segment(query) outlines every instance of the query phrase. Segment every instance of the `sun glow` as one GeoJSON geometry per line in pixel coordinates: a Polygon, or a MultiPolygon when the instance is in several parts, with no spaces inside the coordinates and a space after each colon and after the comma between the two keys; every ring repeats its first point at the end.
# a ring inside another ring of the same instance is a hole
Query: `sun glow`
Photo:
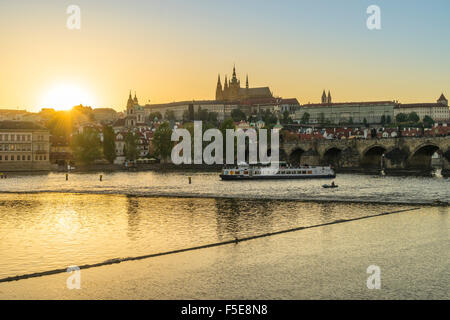
{"type": "Polygon", "coordinates": [[[93,97],[85,90],[77,86],[73,85],[57,85],[50,89],[44,96],[42,100],[41,107],[49,108],[53,108],[56,110],[69,110],[73,107],[81,104],[85,106],[94,106],[95,103],[93,97]]]}

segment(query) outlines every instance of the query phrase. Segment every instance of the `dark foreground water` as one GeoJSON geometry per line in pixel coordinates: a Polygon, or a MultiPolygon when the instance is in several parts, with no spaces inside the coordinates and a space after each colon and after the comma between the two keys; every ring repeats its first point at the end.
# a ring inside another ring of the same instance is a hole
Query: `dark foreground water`
{"type": "MultiPolygon", "coordinates": [[[[374,215],[384,212],[421,207],[418,211],[402,213],[342,224],[261,239],[222,248],[202,250],[140,263],[124,263],[119,266],[100,267],[125,282],[116,284],[122,294],[116,295],[97,287],[96,281],[114,281],[104,274],[95,276],[90,291],[84,290],[82,298],[263,298],[352,297],[352,293],[330,297],[325,294],[331,272],[358,272],[354,276],[365,278],[365,270],[356,270],[371,261],[388,265],[390,269],[402,268],[404,276],[398,275],[402,289],[410,281],[432,285],[436,289],[426,293],[437,298],[448,298],[449,270],[449,229],[448,207],[433,207],[419,205],[437,200],[450,201],[449,180],[434,178],[375,177],[359,175],[341,175],[336,179],[339,189],[327,191],[320,186],[327,181],[221,182],[215,174],[193,174],[193,185],[188,184],[186,175],[175,173],[166,174],[148,173],[117,173],[105,176],[102,183],[95,174],[72,174],[67,182],[63,174],[13,176],[0,181],[0,278],[100,262],[111,259],[137,256],[185,248],[299,227],[374,215]],[[160,287],[132,293],[129,284],[155,276],[159,271],[160,287]],[[211,279],[199,288],[193,284],[203,271],[211,279]],[[410,279],[407,266],[412,264],[420,270],[419,274],[419,279],[410,279]],[[287,278],[310,286],[310,291],[295,289],[295,284],[288,285],[287,278]],[[198,291],[191,291],[173,282],[175,278],[198,291]],[[254,267],[262,278],[252,279],[254,267]],[[304,202],[299,200],[324,200],[324,202],[304,202]],[[246,293],[240,291],[246,287],[254,288],[246,293]],[[240,283],[238,291],[233,285],[236,281],[240,283]],[[153,267],[151,272],[145,266],[150,263],[153,267]]],[[[36,289],[33,298],[52,297],[37,288],[50,286],[51,276],[39,279],[0,284],[0,298],[22,297],[36,289]]],[[[65,283],[57,283],[53,298],[58,298],[65,283]]],[[[392,297],[405,297],[406,291],[399,289],[398,295],[391,293],[392,297]]],[[[414,290],[429,290],[422,286],[413,290],[410,296],[418,295],[414,290]]],[[[98,274],[93,268],[82,272],[88,274],[98,274]]]]}

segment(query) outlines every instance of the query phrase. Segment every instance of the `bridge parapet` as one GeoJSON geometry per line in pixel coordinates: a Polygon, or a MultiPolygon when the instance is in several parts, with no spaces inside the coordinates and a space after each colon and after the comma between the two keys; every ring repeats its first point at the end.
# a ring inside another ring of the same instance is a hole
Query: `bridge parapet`
{"type": "Polygon", "coordinates": [[[450,154],[450,137],[398,137],[396,138],[359,139],[325,140],[302,140],[295,142],[290,142],[284,143],[281,147],[286,154],[288,159],[291,159],[291,155],[299,156],[301,160],[302,155],[308,156],[309,163],[332,164],[342,167],[381,166],[381,156],[387,155],[385,164],[387,167],[403,169],[410,167],[422,167],[427,168],[431,166],[431,156],[437,151],[444,157],[443,162],[444,168],[450,169],[449,159],[444,156],[450,154]]]}

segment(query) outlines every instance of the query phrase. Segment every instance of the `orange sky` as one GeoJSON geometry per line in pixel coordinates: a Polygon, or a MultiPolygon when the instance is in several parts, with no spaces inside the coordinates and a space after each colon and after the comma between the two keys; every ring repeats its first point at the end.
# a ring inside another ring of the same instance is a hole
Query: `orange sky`
{"type": "Polygon", "coordinates": [[[134,0],[126,3],[79,1],[82,17],[81,30],[68,30],[66,26],[66,4],[59,1],[9,1],[0,3],[0,24],[2,49],[0,53],[0,108],[23,109],[38,111],[42,107],[65,108],[51,103],[61,96],[66,97],[67,103],[91,105],[95,107],[112,107],[119,111],[124,109],[130,88],[136,92],[141,103],[157,103],[184,100],[214,99],[217,73],[230,75],[234,63],[243,84],[248,73],[251,86],[270,86],[274,94],[285,98],[296,97],[301,103],[318,102],[323,89],[331,90],[334,102],[344,101],[398,100],[402,102],[434,102],[442,92],[450,96],[450,60],[445,52],[449,52],[449,31],[449,19],[441,12],[449,7],[447,2],[436,1],[432,6],[418,8],[386,3],[382,8],[383,26],[380,31],[370,31],[365,26],[367,1],[351,1],[338,5],[330,0],[321,2],[283,1],[262,4],[251,0],[239,6],[232,0],[228,4],[195,0],[191,2],[146,2],[134,0]],[[59,87],[68,89],[55,95],[59,87]],[[79,93],[80,98],[68,98],[79,93]]]}

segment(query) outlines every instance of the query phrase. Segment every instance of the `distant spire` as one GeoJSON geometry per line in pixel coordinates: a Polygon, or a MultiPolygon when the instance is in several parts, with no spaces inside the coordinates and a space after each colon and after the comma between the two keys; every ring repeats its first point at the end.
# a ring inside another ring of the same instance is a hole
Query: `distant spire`
{"type": "Polygon", "coordinates": [[[131,92],[131,88],[129,91],[129,99],[132,99],[131,92]]]}
{"type": "Polygon", "coordinates": [[[248,74],[246,76],[246,88],[249,89],[249,85],[248,74]]]}
{"type": "Polygon", "coordinates": [[[236,79],[236,71],[235,66],[234,64],[233,71],[233,79],[236,79]]]}
{"type": "Polygon", "coordinates": [[[323,90],[322,99],[321,98],[322,104],[327,103],[327,96],[325,90],[323,90]]]}
{"type": "Polygon", "coordinates": [[[327,103],[330,104],[332,103],[332,100],[331,95],[329,90],[328,93],[327,103]]]}
{"type": "Polygon", "coordinates": [[[218,81],[217,86],[220,86],[221,88],[221,84],[220,73],[218,76],[218,81]]]}

